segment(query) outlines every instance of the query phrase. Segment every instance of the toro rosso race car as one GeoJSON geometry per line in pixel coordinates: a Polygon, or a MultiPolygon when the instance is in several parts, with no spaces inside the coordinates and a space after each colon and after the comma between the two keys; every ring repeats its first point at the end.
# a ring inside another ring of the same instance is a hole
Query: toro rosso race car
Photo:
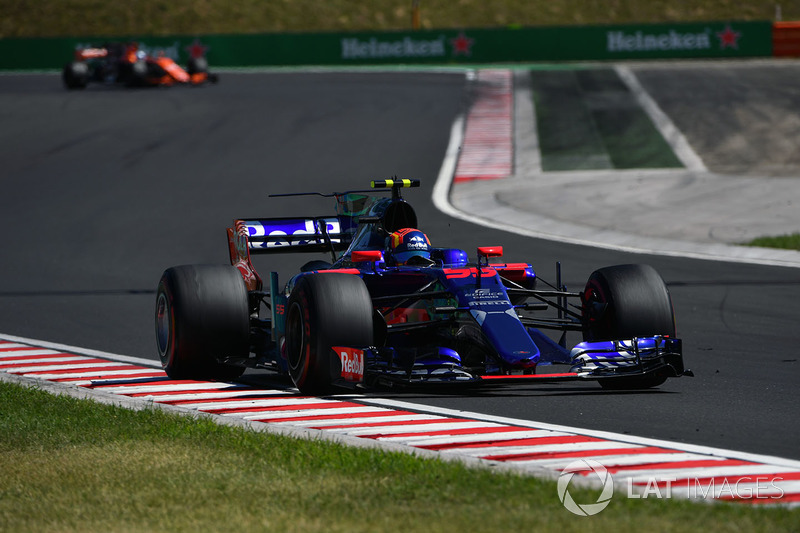
{"type": "Polygon", "coordinates": [[[175,84],[199,85],[208,82],[216,83],[218,79],[217,75],[208,73],[208,64],[204,57],[191,57],[185,69],[180,66],[172,59],[163,54],[151,55],[140,49],[138,43],[132,43],[108,43],[101,47],[81,48],[75,51],[74,60],[65,66],[62,73],[62,79],[67,89],[83,89],[91,82],[143,87],[150,86],[171,86],[175,84]]]}
{"type": "Polygon", "coordinates": [[[658,386],[670,377],[692,374],[683,367],[681,340],[677,339],[671,297],[661,277],[650,266],[633,264],[601,268],[590,275],[583,292],[569,292],[562,286],[559,266],[555,285],[541,281],[529,263],[502,263],[502,247],[478,246],[475,261],[462,249],[433,247],[425,234],[418,230],[415,210],[400,196],[401,188],[420,186],[417,180],[372,181],[373,190],[326,194],[306,193],[274,196],[313,195],[336,198],[335,216],[239,219],[227,230],[231,266],[187,265],[166,269],[157,288],[155,325],[158,351],[163,368],[173,379],[236,379],[246,368],[267,369],[289,376],[303,394],[324,394],[341,387],[359,388],[539,381],[597,380],[606,389],[634,389],[658,386]],[[331,261],[310,261],[282,287],[275,271],[264,281],[251,263],[251,255],[317,251],[330,254],[331,261]],[[579,332],[583,342],[568,347],[565,340],[569,331],[579,332]],[[367,195],[379,188],[392,195],[367,195]],[[543,330],[555,332],[552,340],[543,330]]]}

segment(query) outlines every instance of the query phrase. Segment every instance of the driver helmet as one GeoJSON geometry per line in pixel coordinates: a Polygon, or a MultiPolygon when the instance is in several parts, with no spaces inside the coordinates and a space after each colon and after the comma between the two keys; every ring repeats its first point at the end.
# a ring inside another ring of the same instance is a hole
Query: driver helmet
{"type": "Polygon", "coordinates": [[[409,261],[418,261],[421,259],[430,259],[431,253],[431,245],[429,239],[422,231],[412,228],[404,228],[392,233],[389,238],[389,255],[397,265],[404,265],[409,263],[409,261]]]}

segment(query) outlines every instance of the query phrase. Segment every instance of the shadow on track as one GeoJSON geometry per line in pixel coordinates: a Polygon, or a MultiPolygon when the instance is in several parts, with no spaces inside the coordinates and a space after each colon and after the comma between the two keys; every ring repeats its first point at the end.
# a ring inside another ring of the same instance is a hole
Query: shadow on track
{"type": "Polygon", "coordinates": [[[105,289],[103,290],[72,290],[68,291],[60,290],[17,291],[0,291],[0,298],[5,297],[36,297],[45,296],[49,297],[56,296],[109,296],[132,295],[155,295],[156,291],[152,289],[105,289]]]}

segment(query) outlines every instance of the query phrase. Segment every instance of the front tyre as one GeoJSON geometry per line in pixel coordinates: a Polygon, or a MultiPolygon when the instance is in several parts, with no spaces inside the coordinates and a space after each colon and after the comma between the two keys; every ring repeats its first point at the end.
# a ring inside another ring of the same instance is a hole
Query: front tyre
{"type": "MultiPolygon", "coordinates": [[[[638,337],[661,335],[674,337],[676,331],[671,297],[664,281],[650,265],[632,264],[612,266],[600,269],[592,273],[587,282],[584,293],[584,341],[626,340],[638,337]]],[[[608,389],[623,390],[648,388],[658,386],[666,380],[666,376],[655,376],[611,378],[599,381],[601,386],[608,389]]]]}
{"type": "Polygon", "coordinates": [[[247,292],[242,278],[234,267],[226,266],[185,265],[171,268],[164,272],[157,289],[155,322],[157,347],[163,368],[171,379],[209,379],[228,380],[241,376],[245,367],[224,364],[219,361],[227,357],[244,358],[249,354],[249,314],[247,292]]]}
{"type": "Polygon", "coordinates": [[[341,377],[341,363],[332,350],[333,346],[367,347],[373,344],[373,309],[369,293],[362,279],[355,275],[339,273],[318,273],[301,276],[298,280],[287,302],[286,337],[286,353],[290,376],[302,394],[317,395],[331,392],[333,382],[341,377]]]}

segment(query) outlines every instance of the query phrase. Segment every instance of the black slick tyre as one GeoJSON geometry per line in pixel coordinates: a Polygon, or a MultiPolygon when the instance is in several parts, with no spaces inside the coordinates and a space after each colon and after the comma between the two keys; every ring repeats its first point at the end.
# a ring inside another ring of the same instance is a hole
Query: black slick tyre
{"type": "Polygon", "coordinates": [[[85,63],[80,61],[79,60],[66,64],[62,72],[62,80],[66,88],[71,90],[78,89],[83,89],[87,86],[89,77],[89,66],[85,63]]]}
{"type": "Polygon", "coordinates": [[[166,269],[157,288],[155,321],[156,331],[156,342],[162,366],[171,379],[210,379],[223,380],[234,379],[243,373],[244,367],[220,363],[222,359],[230,357],[239,358],[247,357],[249,350],[249,314],[247,292],[243,281],[237,270],[231,266],[186,265],[166,269]]]}
{"type": "Polygon", "coordinates": [[[368,347],[373,344],[373,310],[370,295],[362,279],[354,275],[339,273],[314,273],[299,278],[287,302],[286,335],[286,351],[290,375],[294,383],[303,394],[318,395],[331,392],[333,383],[341,376],[341,362],[331,348],[335,346],[368,347]]]}
{"type": "Polygon", "coordinates": [[[122,82],[129,87],[143,87],[148,85],[148,79],[156,75],[152,72],[153,68],[150,63],[144,60],[137,60],[131,63],[127,63],[121,67],[120,80],[122,82]]]}
{"type": "Polygon", "coordinates": [[[208,64],[207,60],[203,57],[193,57],[188,60],[187,67],[187,73],[191,75],[200,73],[204,73],[208,72],[208,64]]]}
{"type": "MultiPolygon", "coordinates": [[[[624,340],[646,336],[660,335],[675,336],[675,325],[672,301],[665,283],[658,273],[650,265],[631,264],[606,267],[593,272],[587,282],[584,293],[584,341],[624,340]]],[[[666,380],[665,376],[626,377],[598,380],[603,388],[619,390],[648,388],[660,385],[666,380]]]]}

